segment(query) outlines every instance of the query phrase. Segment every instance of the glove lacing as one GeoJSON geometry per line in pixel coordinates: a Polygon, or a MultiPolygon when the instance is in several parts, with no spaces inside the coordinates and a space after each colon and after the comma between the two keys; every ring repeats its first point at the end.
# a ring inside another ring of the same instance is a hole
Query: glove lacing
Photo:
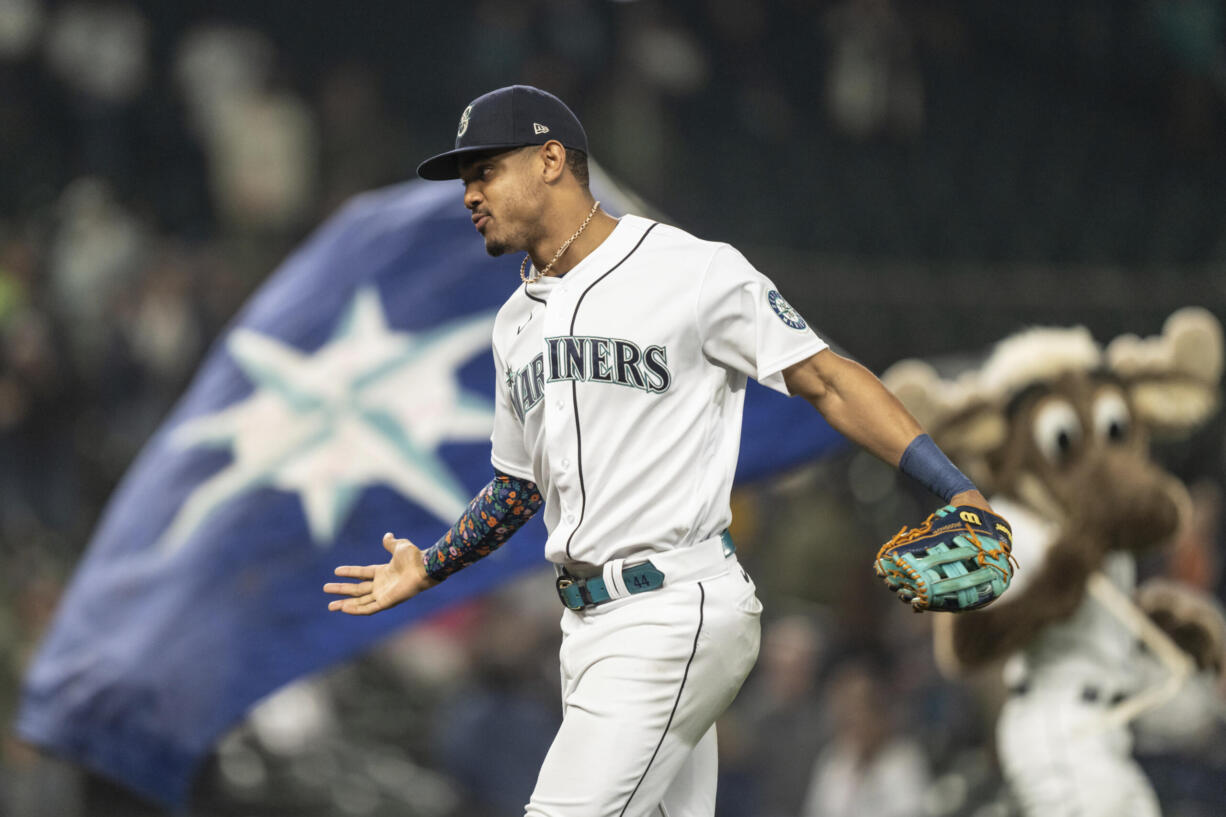
{"type": "MultiPolygon", "coordinates": [[[[894,578],[908,578],[915,583],[915,598],[911,599],[911,604],[918,609],[928,608],[930,602],[928,586],[919,571],[901,559],[891,557],[890,562],[895,568],[882,572],[879,566],[892,549],[908,544],[931,533],[935,513],[929,516],[922,524],[914,528],[903,527],[879,549],[875,564],[878,574],[894,578]]],[[[991,567],[1002,573],[1007,581],[1011,575],[997,564],[988,561],[988,556],[998,560],[1003,554],[1016,571],[1019,567],[1007,537],[992,537],[1000,546],[994,549],[985,548],[972,526],[964,520],[963,526],[969,539],[976,547],[975,561],[981,567],[991,567]]]]}

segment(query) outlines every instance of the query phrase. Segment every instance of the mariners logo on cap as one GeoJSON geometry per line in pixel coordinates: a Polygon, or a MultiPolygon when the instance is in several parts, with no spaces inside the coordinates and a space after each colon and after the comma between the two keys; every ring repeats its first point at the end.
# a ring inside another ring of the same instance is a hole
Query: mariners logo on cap
{"type": "Polygon", "coordinates": [[[777,290],[770,290],[767,295],[770,305],[779,318],[787,325],[801,331],[807,327],[805,320],[799,314],[783,297],[777,290]]]}
{"type": "Polygon", "coordinates": [[[472,105],[468,105],[462,113],[459,123],[458,130],[456,136],[457,139],[463,136],[468,129],[470,118],[472,111],[472,105]]]}

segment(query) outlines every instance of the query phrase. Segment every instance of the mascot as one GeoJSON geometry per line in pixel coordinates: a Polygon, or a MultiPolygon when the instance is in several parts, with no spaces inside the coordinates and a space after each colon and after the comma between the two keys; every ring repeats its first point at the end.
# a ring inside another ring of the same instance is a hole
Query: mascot
{"type": "MultiPolygon", "coordinates": [[[[997,721],[997,748],[1004,776],[1026,817],[1155,817],[1161,813],[1152,786],[1132,756],[1130,722],[1190,695],[1193,688],[1219,689],[1226,645],[1226,623],[1215,599],[1165,578],[1137,588],[1136,557],[1170,543],[1190,505],[1186,487],[1150,457],[1150,440],[1188,436],[1215,413],[1223,364],[1221,324],[1206,310],[1188,308],[1171,315],[1158,338],[1118,337],[1103,349],[1084,328],[1036,328],[1000,341],[981,368],[946,381],[927,363],[911,360],[896,364],[882,377],[956,463],[989,494],[993,507],[1012,522],[1018,573],[1009,592],[988,609],[935,618],[937,661],[948,674],[964,673],[1001,662],[1007,695],[997,721]]],[[[1210,695],[1202,718],[1210,722],[1220,701],[1210,695]]]]}

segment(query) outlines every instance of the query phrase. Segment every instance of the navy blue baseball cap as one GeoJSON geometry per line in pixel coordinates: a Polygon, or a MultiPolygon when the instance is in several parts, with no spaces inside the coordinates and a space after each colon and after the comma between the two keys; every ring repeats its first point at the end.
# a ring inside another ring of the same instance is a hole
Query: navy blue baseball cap
{"type": "Polygon", "coordinates": [[[456,136],[454,149],[429,158],[418,166],[417,173],[421,178],[429,180],[459,179],[459,161],[465,154],[543,144],[556,139],[566,148],[588,153],[586,134],[577,117],[562,101],[552,94],[531,86],[513,85],[489,92],[472,101],[462,113],[456,136]]]}

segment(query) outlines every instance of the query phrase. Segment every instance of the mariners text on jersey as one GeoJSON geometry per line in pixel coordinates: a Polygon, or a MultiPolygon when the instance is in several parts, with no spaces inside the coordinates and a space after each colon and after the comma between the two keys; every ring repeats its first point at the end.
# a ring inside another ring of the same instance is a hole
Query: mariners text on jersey
{"type": "Polygon", "coordinates": [[[643,348],[632,341],[614,338],[565,336],[545,338],[547,353],[538,354],[532,361],[517,372],[508,371],[507,380],[512,408],[520,419],[542,400],[546,382],[570,381],[608,383],[639,389],[649,394],[667,391],[673,381],[667,362],[667,349],[662,345],[653,345],[643,348]]]}

